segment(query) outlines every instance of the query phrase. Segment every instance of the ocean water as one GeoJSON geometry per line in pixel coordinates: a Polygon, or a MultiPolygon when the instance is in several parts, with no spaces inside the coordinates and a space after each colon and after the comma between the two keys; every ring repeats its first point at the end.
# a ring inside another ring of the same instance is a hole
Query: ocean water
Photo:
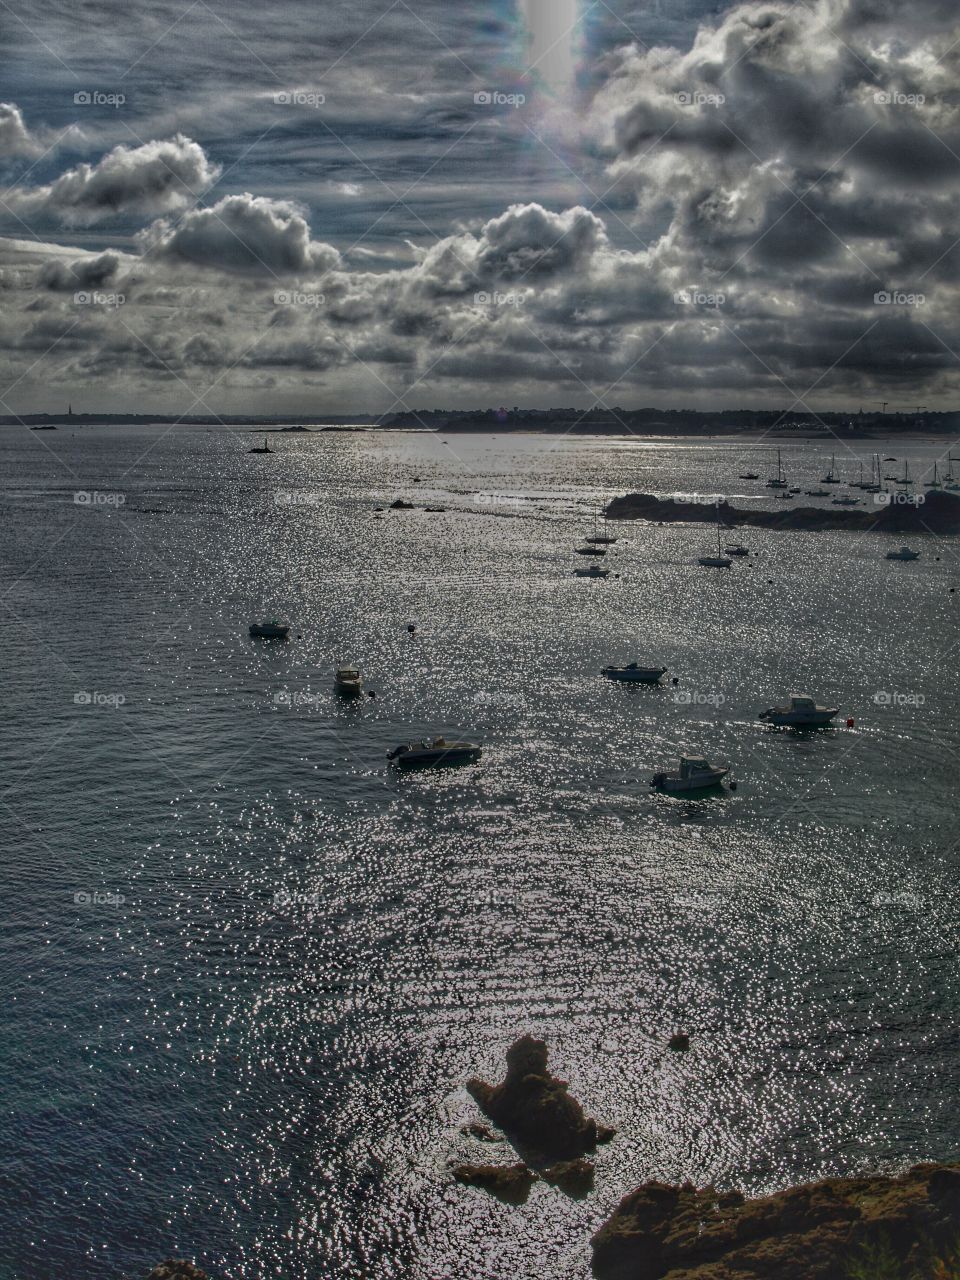
{"type": "MultiPolygon", "coordinates": [[[[768,502],[739,472],[770,469],[770,448],[741,443],[361,433],[274,436],[274,455],[247,455],[248,432],[154,427],[0,433],[4,700],[0,805],[4,832],[0,1028],[0,1278],[7,1280],[134,1278],[165,1256],[195,1257],[216,1279],[586,1280],[590,1237],[625,1192],[650,1176],[764,1191],[806,1178],[957,1156],[960,1073],[956,804],[960,564],[957,539],[925,537],[918,563],[887,563],[880,534],[741,532],[754,554],[725,574],[695,565],[712,541],[710,527],[618,525],[606,583],[573,578],[574,549],[604,502],[627,491],[717,493],[768,502]],[[525,1030],[546,1037],[554,1067],[591,1114],[619,1130],[598,1156],[596,1192],[579,1202],[542,1183],[519,1208],[451,1183],[453,1162],[515,1158],[460,1133],[477,1112],[463,1085],[470,1075],[500,1078],[506,1046],[525,1030]],[[699,802],[655,796],[648,779],[687,746],[731,765],[738,790],[699,802]],[[466,733],[486,745],[478,766],[395,777],[384,756],[397,742],[435,732],[466,733]],[[842,708],[837,728],[811,736],[766,729],[756,712],[799,688],[842,708]],[[607,661],[664,663],[677,686],[620,689],[598,677],[607,661]],[[378,697],[344,705],[331,692],[333,666],[357,661],[378,697]],[[294,628],[288,644],[250,642],[246,627],[259,616],[288,616],[294,628]],[[399,496],[447,510],[373,513],[399,496]],[[692,1035],[686,1056],[665,1048],[675,1030],[692,1035]]],[[[807,488],[824,469],[822,445],[785,444],[787,474],[807,488]]],[[[884,443],[920,477],[943,445],[884,443]]]]}

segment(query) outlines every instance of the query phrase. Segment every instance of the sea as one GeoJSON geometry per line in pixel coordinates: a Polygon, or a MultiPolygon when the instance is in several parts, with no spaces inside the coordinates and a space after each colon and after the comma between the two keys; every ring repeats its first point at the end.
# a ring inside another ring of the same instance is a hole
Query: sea
{"type": "Polygon", "coordinates": [[[957,802],[960,549],[957,538],[919,535],[914,563],[885,560],[895,541],[879,533],[735,531],[751,552],[725,571],[697,565],[717,544],[711,524],[602,523],[607,502],[632,491],[780,507],[765,483],[780,446],[789,483],[813,489],[831,460],[851,480],[878,450],[921,482],[947,466],[946,442],[595,438],[571,435],[340,431],[270,434],[270,455],[247,452],[261,437],[242,427],[76,426],[0,432],[3,890],[0,941],[0,1277],[5,1280],[137,1280],[164,1257],[191,1257],[217,1280],[587,1280],[591,1236],[627,1192],[648,1178],[765,1192],[804,1180],[956,1157],[960,1148],[960,999],[957,802]],[[517,1206],[452,1181],[457,1162],[511,1163],[513,1149],[463,1132],[479,1115],[464,1082],[502,1077],[507,1046],[527,1031],[547,1040],[552,1068],[616,1138],[597,1153],[595,1191],[579,1201],[542,1182],[517,1206]],[[385,757],[396,744],[442,733],[483,744],[479,764],[399,775],[385,757]],[[658,795],[649,780],[687,751],[729,766],[736,788],[694,799],[658,795]],[[768,728],[757,712],[801,691],[840,709],[834,727],[814,734],[768,728]],[[605,581],[574,577],[582,540],[604,526],[612,536],[605,581]],[[666,666],[662,688],[622,687],[600,677],[608,662],[666,666]],[[344,703],[332,690],[334,668],[356,663],[372,696],[344,703]],[[289,620],[287,642],[251,641],[251,620],[289,620]],[[667,1047],[676,1032],[691,1036],[686,1054],[667,1047]]]}

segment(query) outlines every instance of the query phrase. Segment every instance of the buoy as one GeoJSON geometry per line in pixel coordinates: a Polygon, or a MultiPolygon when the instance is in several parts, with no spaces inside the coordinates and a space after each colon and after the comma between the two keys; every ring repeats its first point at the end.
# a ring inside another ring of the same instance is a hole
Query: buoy
{"type": "Polygon", "coordinates": [[[416,624],[411,623],[407,625],[407,630],[410,635],[414,634],[416,630],[416,624]]]}
{"type": "Polygon", "coordinates": [[[736,781],[731,781],[729,784],[729,789],[732,791],[736,791],[738,785],[736,781]]]}
{"type": "Polygon", "coordinates": [[[672,684],[675,686],[679,684],[679,678],[677,677],[673,677],[672,680],[672,684]]]}
{"type": "Polygon", "coordinates": [[[369,690],[368,693],[369,698],[373,699],[377,696],[375,691],[373,690],[369,690]]]}
{"type": "Polygon", "coordinates": [[[846,727],[851,728],[851,729],[855,726],[855,722],[853,717],[848,717],[846,721],[846,727]]]}

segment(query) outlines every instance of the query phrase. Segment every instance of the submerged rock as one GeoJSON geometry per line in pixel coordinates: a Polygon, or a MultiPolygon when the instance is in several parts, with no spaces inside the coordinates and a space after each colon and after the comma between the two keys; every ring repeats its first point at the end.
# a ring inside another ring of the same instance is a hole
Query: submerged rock
{"type": "Polygon", "coordinates": [[[482,1188],[503,1201],[513,1204],[523,1204],[528,1197],[530,1189],[538,1177],[524,1163],[519,1162],[508,1166],[465,1164],[458,1165],[452,1170],[455,1180],[465,1185],[482,1188]]]}
{"type": "Polygon", "coordinates": [[[960,1166],[920,1164],[900,1177],[837,1178],[790,1188],[767,1197],[747,1201],[741,1193],[649,1182],[628,1195],[593,1238],[593,1271],[603,1280],[681,1280],[837,1280],[849,1276],[891,1277],[953,1275],[948,1266],[938,1273],[935,1261],[939,1248],[954,1256],[960,1215],[960,1166]]]}
{"type": "Polygon", "coordinates": [[[507,1075],[503,1083],[495,1086],[477,1078],[469,1079],[466,1087],[486,1115],[504,1131],[519,1153],[536,1164],[547,1164],[559,1160],[572,1160],[594,1150],[597,1144],[613,1138],[614,1130],[599,1126],[595,1120],[585,1117],[582,1106],[567,1093],[568,1083],[551,1075],[547,1068],[548,1051],[545,1042],[525,1034],[507,1050],[507,1075]]]}
{"type": "Polygon", "coordinates": [[[560,1162],[544,1170],[542,1176],[544,1180],[574,1198],[584,1197],[592,1191],[594,1184],[595,1166],[593,1162],[580,1158],[560,1162]]]}
{"type": "Polygon", "coordinates": [[[470,1136],[482,1141],[493,1142],[498,1142],[503,1141],[502,1137],[489,1128],[488,1126],[476,1121],[473,1121],[462,1127],[461,1132],[466,1136],[470,1136]]]}
{"type": "Polygon", "coordinates": [[[390,504],[390,510],[410,509],[414,509],[415,505],[402,499],[398,499],[390,504]]]}
{"type": "Polygon", "coordinates": [[[690,1036],[684,1033],[677,1033],[670,1038],[668,1046],[671,1050],[678,1052],[684,1052],[690,1049],[690,1036]]]}
{"type": "Polygon", "coordinates": [[[188,1261],[168,1259],[157,1266],[149,1274],[146,1280],[208,1280],[207,1273],[188,1261]]]}

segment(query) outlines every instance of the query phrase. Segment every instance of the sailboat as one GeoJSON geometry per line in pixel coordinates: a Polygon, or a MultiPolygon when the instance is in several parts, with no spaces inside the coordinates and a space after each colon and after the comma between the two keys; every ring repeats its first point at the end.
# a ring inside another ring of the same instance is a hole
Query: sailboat
{"type": "Polygon", "coordinates": [[[828,473],[822,477],[822,483],[833,484],[837,484],[841,483],[840,477],[836,475],[835,464],[835,454],[831,456],[831,464],[828,473]]]}
{"type": "Polygon", "coordinates": [[[897,478],[896,483],[902,486],[909,486],[911,483],[909,472],[909,462],[906,458],[904,461],[904,474],[902,478],[897,478]]]}
{"type": "Polygon", "coordinates": [[[952,470],[952,464],[955,461],[950,453],[948,453],[947,466],[947,471],[944,478],[944,489],[951,491],[960,491],[960,484],[955,479],[952,470]]]}
{"type": "Polygon", "coordinates": [[[253,446],[247,451],[252,454],[268,454],[272,452],[268,445],[266,435],[264,435],[263,447],[253,446]]]}
{"type": "Polygon", "coordinates": [[[717,523],[716,527],[717,539],[717,552],[716,556],[704,556],[699,558],[698,563],[702,566],[706,567],[725,568],[730,568],[732,564],[732,559],[722,553],[721,538],[721,527],[719,513],[719,502],[717,508],[717,523]]]}
{"type": "Polygon", "coordinates": [[[926,482],[924,487],[931,488],[942,488],[938,473],[938,465],[935,460],[933,471],[933,479],[926,482]]]}
{"type": "Polygon", "coordinates": [[[777,488],[787,488],[787,481],[783,469],[781,461],[781,451],[778,447],[777,479],[769,479],[766,483],[766,487],[777,488]]]}
{"type": "MultiPolygon", "coordinates": [[[[597,532],[597,524],[599,516],[599,509],[595,514],[593,535],[586,537],[585,542],[597,545],[611,545],[617,542],[617,537],[604,533],[597,532]]],[[[604,516],[604,521],[606,525],[606,516],[604,516]]]]}

